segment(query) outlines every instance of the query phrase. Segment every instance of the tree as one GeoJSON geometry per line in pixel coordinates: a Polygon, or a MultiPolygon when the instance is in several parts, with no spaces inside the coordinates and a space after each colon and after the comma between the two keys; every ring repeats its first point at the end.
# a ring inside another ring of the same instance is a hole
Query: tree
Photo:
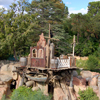
{"type": "Polygon", "coordinates": [[[32,15],[30,14],[34,14],[36,15],[35,20],[39,21],[38,22],[38,25],[41,27],[37,30],[40,30],[40,34],[42,32],[45,34],[49,33],[48,32],[48,25],[51,24],[61,24],[63,19],[63,18],[67,17],[68,13],[68,9],[63,3],[61,0],[33,0],[29,6],[28,5],[27,10],[28,14],[32,15]]]}
{"type": "Polygon", "coordinates": [[[93,34],[95,38],[99,40],[100,36],[99,34],[100,32],[99,28],[100,26],[100,13],[99,13],[92,18],[93,24],[93,30],[94,34],[93,34]]]}
{"type": "Polygon", "coordinates": [[[94,16],[98,13],[100,12],[100,1],[95,1],[97,2],[89,2],[88,7],[88,14],[93,17],[94,16]]]}
{"type": "MultiPolygon", "coordinates": [[[[37,41],[38,41],[39,36],[41,33],[42,32],[46,35],[48,35],[49,31],[48,24],[49,26],[49,22],[50,23],[52,27],[51,31],[53,32],[53,35],[57,36],[61,36],[60,40],[61,39],[65,36],[65,33],[63,29],[62,22],[63,24],[63,19],[67,17],[68,13],[68,9],[61,0],[33,0],[31,4],[26,1],[28,0],[22,0],[15,2],[11,4],[9,11],[8,9],[7,13],[3,13],[5,12],[3,11],[0,12],[1,16],[3,19],[0,19],[1,28],[0,29],[0,51],[3,51],[6,47],[7,49],[7,53],[10,55],[14,55],[16,59],[16,56],[19,51],[25,53],[23,52],[28,51],[29,54],[29,47],[31,46],[35,46],[37,41]],[[53,29],[56,28],[58,29],[53,29]]],[[[6,51],[5,49],[4,54],[6,51]]],[[[67,34],[66,35],[67,37],[67,34]]]]}
{"type": "Polygon", "coordinates": [[[53,38],[59,39],[59,41],[53,41],[55,45],[55,50],[56,48],[55,53],[55,55],[59,56],[59,54],[65,54],[72,53],[72,49],[71,45],[72,41],[70,43],[70,39],[72,39],[70,35],[68,34],[70,33],[66,33],[64,29],[64,26],[62,25],[55,25],[51,26],[51,32],[55,34],[52,34],[55,36],[53,38]]]}
{"type": "MultiPolygon", "coordinates": [[[[95,17],[91,18],[89,14],[87,14],[83,15],[79,13],[80,14],[71,14],[70,17],[72,18],[67,19],[66,22],[67,24],[65,25],[65,29],[69,34],[69,35],[73,36],[71,35],[76,35],[77,41],[75,49],[75,54],[81,56],[87,56],[92,53],[97,49],[98,45],[98,39],[95,37],[97,37],[96,28],[95,28],[97,23],[96,22],[96,18],[94,22],[94,19],[97,15],[95,17]]],[[[98,19],[98,25],[99,23],[99,17],[98,19]]]]}
{"type": "Polygon", "coordinates": [[[81,35],[83,27],[83,23],[84,19],[82,14],[80,13],[76,14],[72,14],[70,15],[71,17],[71,21],[72,19],[71,23],[72,27],[71,30],[76,33],[77,37],[77,43],[79,43],[79,38],[81,35]]]}
{"type": "Polygon", "coordinates": [[[24,0],[20,2],[19,0],[17,3],[13,3],[10,7],[10,8],[7,12],[6,14],[5,14],[1,12],[2,13],[2,17],[3,19],[1,21],[2,25],[2,29],[0,31],[1,31],[0,36],[1,36],[0,43],[1,43],[0,45],[1,49],[0,50],[4,50],[5,48],[3,47],[6,47],[9,54],[11,55],[11,54],[15,56],[15,60],[16,58],[16,51],[18,51],[18,47],[19,48],[25,45],[25,38],[27,37],[26,30],[27,32],[27,28],[30,22],[29,16],[25,14],[24,15],[25,9],[25,2],[24,0]]]}
{"type": "MultiPolygon", "coordinates": [[[[62,51],[65,53],[66,53],[66,52],[64,48],[65,47],[66,47],[63,43],[63,45],[61,45],[62,43],[60,42],[65,41],[66,46],[67,45],[68,47],[68,45],[67,41],[66,42],[64,38],[65,36],[67,40],[67,37],[69,38],[69,37],[68,33],[65,33],[63,25],[63,21],[65,17],[66,19],[68,14],[68,9],[64,4],[62,1],[63,0],[33,0],[31,3],[27,8],[27,13],[30,15],[34,14],[35,16],[36,14],[35,19],[36,23],[37,21],[38,27],[37,26],[38,31],[37,33],[38,35],[41,34],[43,31],[44,35],[48,35],[49,31],[49,24],[51,24],[51,31],[54,37],[59,39],[63,41],[57,42],[57,46],[58,46],[60,47],[55,48],[59,51],[60,54],[61,52],[62,51]],[[64,50],[58,50],[57,48],[58,48],[62,49],[61,48],[64,50]]],[[[67,50],[69,51],[68,48],[67,50]]]]}

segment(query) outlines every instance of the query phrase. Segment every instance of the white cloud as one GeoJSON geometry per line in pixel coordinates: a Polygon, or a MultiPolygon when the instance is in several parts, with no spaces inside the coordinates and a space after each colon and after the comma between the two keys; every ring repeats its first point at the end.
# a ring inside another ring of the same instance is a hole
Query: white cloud
{"type": "Polygon", "coordinates": [[[0,5],[0,8],[3,8],[3,5],[0,5]]]}
{"type": "Polygon", "coordinates": [[[100,0],[93,0],[96,1],[100,1],[100,0]]]}
{"type": "Polygon", "coordinates": [[[66,6],[68,4],[71,4],[71,2],[66,2],[66,6]]]}
{"type": "Polygon", "coordinates": [[[74,14],[83,13],[81,14],[86,14],[88,10],[88,8],[85,9],[83,8],[79,10],[75,10],[74,8],[69,8],[69,14],[73,13],[74,14]]]}
{"type": "Polygon", "coordinates": [[[100,0],[89,0],[89,2],[98,1],[100,1],[100,0]]]}
{"type": "Polygon", "coordinates": [[[8,9],[2,5],[0,5],[0,9],[3,8],[5,8],[6,11],[8,9]]]}

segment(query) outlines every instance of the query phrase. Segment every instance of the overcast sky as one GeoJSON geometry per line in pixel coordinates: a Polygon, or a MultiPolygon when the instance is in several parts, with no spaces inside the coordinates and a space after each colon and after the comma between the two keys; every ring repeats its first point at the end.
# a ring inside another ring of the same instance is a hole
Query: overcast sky
{"type": "MultiPolygon", "coordinates": [[[[89,2],[96,1],[100,1],[100,0],[63,0],[63,1],[68,8],[70,15],[72,13],[76,13],[74,14],[79,13],[86,14],[87,12],[87,7],[89,2]]],[[[15,0],[0,0],[0,8],[1,8],[3,7],[7,9],[9,6],[9,4],[10,6],[12,2],[17,1],[15,0]]],[[[30,2],[33,0],[29,0],[30,2]]]]}

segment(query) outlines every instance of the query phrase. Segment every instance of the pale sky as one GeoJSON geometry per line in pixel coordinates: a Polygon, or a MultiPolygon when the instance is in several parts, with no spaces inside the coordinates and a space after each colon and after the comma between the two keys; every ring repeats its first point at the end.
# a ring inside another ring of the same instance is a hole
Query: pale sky
{"type": "MultiPolygon", "coordinates": [[[[63,1],[68,8],[69,12],[69,14],[74,13],[75,14],[79,13],[86,14],[87,12],[88,7],[87,9],[87,7],[89,2],[96,1],[100,1],[100,0],[63,0],[63,1]]],[[[4,7],[5,8],[7,9],[9,6],[9,4],[10,6],[12,2],[17,1],[15,0],[0,0],[0,8],[4,7]]],[[[30,2],[33,0],[29,0],[30,2]]]]}
{"type": "Polygon", "coordinates": [[[72,13],[76,14],[79,13],[86,14],[88,9],[87,7],[89,2],[96,1],[94,2],[99,1],[100,1],[100,0],[63,0],[63,1],[68,8],[70,15],[72,13]]]}

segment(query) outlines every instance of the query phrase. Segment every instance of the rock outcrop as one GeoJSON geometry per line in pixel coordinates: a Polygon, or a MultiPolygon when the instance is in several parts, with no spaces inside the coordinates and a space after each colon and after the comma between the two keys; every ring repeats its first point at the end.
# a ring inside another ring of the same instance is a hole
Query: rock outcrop
{"type": "Polygon", "coordinates": [[[86,90],[87,87],[89,87],[93,88],[93,90],[97,95],[99,98],[100,100],[100,95],[99,97],[100,91],[99,92],[100,86],[98,82],[98,78],[100,75],[100,74],[96,72],[86,71],[82,71],[80,72],[81,76],[79,77],[80,76],[74,77],[73,78],[73,83],[75,92],[77,97],[80,95],[78,95],[79,89],[83,91],[86,90]]]}
{"type": "Polygon", "coordinates": [[[11,87],[11,83],[13,80],[17,80],[18,76],[19,75],[15,72],[13,72],[17,69],[16,68],[15,66],[19,66],[20,64],[18,62],[8,61],[4,60],[6,61],[0,61],[0,69],[1,67],[0,72],[0,100],[1,100],[2,96],[5,95],[7,96],[10,95],[11,92],[10,87],[11,89],[10,85],[11,87]]]}
{"type": "MultiPolygon", "coordinates": [[[[80,73],[80,77],[77,72],[78,71],[73,71],[73,88],[71,87],[69,87],[70,81],[70,76],[67,72],[66,74],[62,73],[61,72],[62,77],[66,77],[66,85],[65,82],[61,81],[60,82],[60,86],[56,87],[54,87],[54,100],[70,100],[71,97],[71,100],[76,100],[79,95],[78,93],[80,89],[81,90],[83,91],[86,90],[87,87],[89,87],[93,88],[93,90],[97,95],[100,99],[100,74],[95,72],[87,71],[81,71],[80,73]]],[[[10,62],[10,64],[7,60],[7,62],[3,63],[0,62],[1,66],[0,75],[0,100],[4,94],[7,95],[11,93],[10,88],[11,83],[12,85],[12,81],[15,81],[16,83],[16,89],[23,84],[28,87],[32,87],[32,91],[36,90],[41,89],[45,95],[48,95],[48,85],[47,83],[43,83],[35,82],[30,79],[27,77],[24,78],[24,79],[23,81],[23,76],[22,75],[18,75],[16,71],[16,67],[19,67],[20,65],[20,63],[18,62],[10,62]]]]}

